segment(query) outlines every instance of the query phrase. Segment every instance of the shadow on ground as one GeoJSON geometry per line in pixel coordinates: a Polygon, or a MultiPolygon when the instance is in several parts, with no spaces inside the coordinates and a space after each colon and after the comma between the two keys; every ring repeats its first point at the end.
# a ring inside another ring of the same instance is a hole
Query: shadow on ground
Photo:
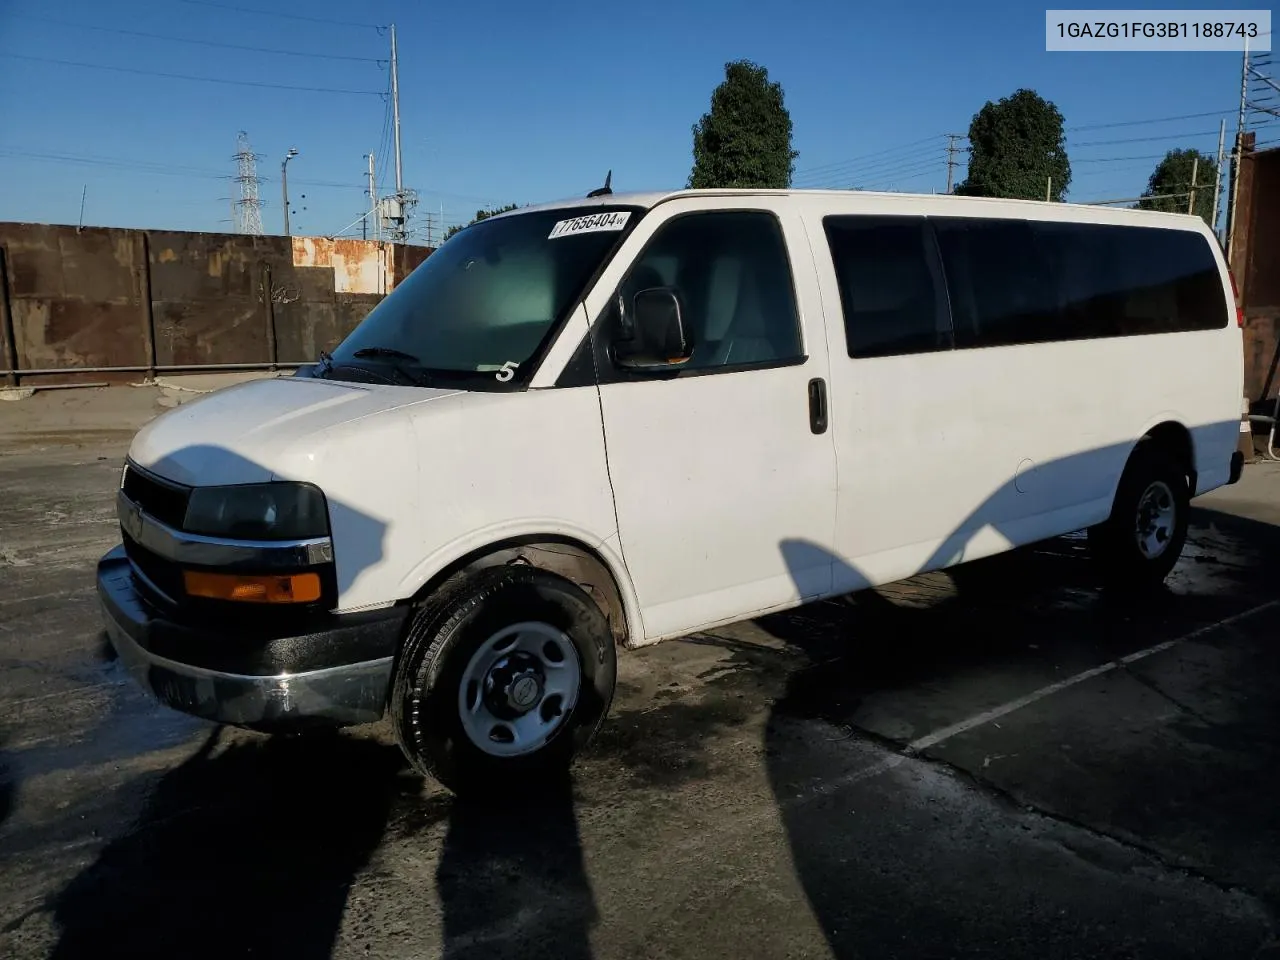
{"type": "MultiPolygon", "coordinates": [[[[1010,700],[1074,673],[1187,634],[1276,598],[1275,576],[1280,569],[1280,528],[1206,510],[1195,510],[1192,544],[1166,590],[1142,599],[1116,599],[1098,588],[1081,542],[1069,537],[922,579],[926,603],[913,603],[911,592],[888,588],[765,618],[760,626],[805,652],[813,666],[796,672],[770,714],[766,735],[768,771],[801,885],[838,960],[860,957],[972,956],[1251,957],[1269,936],[1280,893],[1273,865],[1280,857],[1280,815],[1272,799],[1280,789],[1280,673],[1263,616],[1251,633],[1227,629],[1181,644],[1172,655],[1122,666],[1103,684],[1074,688],[915,756],[907,743],[966,716],[931,712],[974,695],[1010,700]]],[[[998,701],[967,707],[970,717],[998,701]]],[[[792,543],[783,552],[818,549],[792,543]]]]}
{"type": "Polygon", "coordinates": [[[511,784],[512,796],[500,798],[491,805],[471,800],[454,802],[436,878],[442,913],[444,957],[448,960],[507,958],[554,958],[558,960],[585,960],[591,956],[589,933],[597,917],[593,896],[585,871],[570,779],[520,799],[520,784],[511,784]]]}
{"type": "Polygon", "coordinates": [[[4,748],[4,738],[0,735],[0,827],[2,827],[14,808],[17,785],[17,772],[11,756],[4,748]]]}
{"type": "Polygon", "coordinates": [[[58,895],[52,906],[61,936],[52,957],[249,957],[328,958],[340,924],[350,883],[380,842],[395,794],[402,789],[418,790],[418,781],[401,779],[402,759],[396,747],[338,735],[299,739],[245,739],[220,748],[218,731],[213,731],[188,761],[161,777],[134,824],[58,895]]]}

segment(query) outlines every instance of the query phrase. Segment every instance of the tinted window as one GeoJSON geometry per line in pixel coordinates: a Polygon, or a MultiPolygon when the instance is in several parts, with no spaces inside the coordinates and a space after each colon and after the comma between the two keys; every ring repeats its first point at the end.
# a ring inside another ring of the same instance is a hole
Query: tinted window
{"type": "Polygon", "coordinates": [[[933,243],[924,219],[912,217],[827,217],[823,220],[839,287],[849,357],[860,358],[907,354],[946,349],[951,345],[949,321],[933,243]]]}
{"type": "Polygon", "coordinates": [[[791,271],[780,226],[772,215],[758,212],[700,213],[676,218],[659,229],[624,281],[607,321],[612,336],[618,335],[618,300],[629,306],[636,292],[651,287],[669,287],[678,295],[686,329],[694,346],[692,358],[682,369],[701,369],[794,360],[803,357],[791,271]]]}
{"type": "Polygon", "coordinates": [[[1065,326],[1076,336],[1121,336],[1221,328],[1228,324],[1230,312],[1212,249],[1204,236],[1190,231],[1111,225],[1056,223],[1036,223],[1032,226],[1042,249],[1054,267],[1062,294],[1065,326]]]}
{"type": "Polygon", "coordinates": [[[1064,336],[1054,280],[1028,223],[1020,220],[960,219],[939,218],[933,221],[946,275],[957,347],[993,346],[1056,340],[1064,336]]]}

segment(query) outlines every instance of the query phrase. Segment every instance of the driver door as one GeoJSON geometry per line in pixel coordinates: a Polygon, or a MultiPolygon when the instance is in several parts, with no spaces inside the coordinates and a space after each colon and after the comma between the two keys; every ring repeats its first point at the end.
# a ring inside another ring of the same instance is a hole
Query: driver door
{"type": "Polygon", "coordinates": [[[774,198],[750,198],[751,210],[728,198],[719,206],[692,200],[664,203],[641,222],[587,301],[593,327],[597,377],[621,548],[641,606],[647,639],[659,639],[750,616],[830,592],[836,499],[835,450],[825,419],[828,360],[809,247],[801,220],[774,198]],[[637,291],[664,287],[675,293],[692,354],[685,364],[640,372],[618,365],[614,348],[625,335],[625,312],[637,291]]]}

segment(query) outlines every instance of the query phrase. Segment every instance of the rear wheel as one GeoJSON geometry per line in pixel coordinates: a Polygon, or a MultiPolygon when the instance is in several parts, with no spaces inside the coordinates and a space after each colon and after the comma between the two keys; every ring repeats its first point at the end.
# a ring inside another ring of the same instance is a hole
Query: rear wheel
{"type": "Polygon", "coordinates": [[[443,604],[421,611],[412,624],[396,673],[390,707],[398,742],[413,766],[460,794],[529,789],[562,777],[574,757],[592,739],[612,701],[616,677],[616,655],[611,631],[602,611],[584,591],[562,577],[523,564],[488,569],[453,590],[443,604]]]}
{"type": "Polygon", "coordinates": [[[1110,585],[1131,589],[1151,588],[1163,582],[1178,561],[1186,541],[1190,495],[1187,473],[1181,464],[1167,451],[1149,439],[1143,439],[1135,450],[1122,476],[1109,520],[1089,530],[1090,547],[1110,585]]]}

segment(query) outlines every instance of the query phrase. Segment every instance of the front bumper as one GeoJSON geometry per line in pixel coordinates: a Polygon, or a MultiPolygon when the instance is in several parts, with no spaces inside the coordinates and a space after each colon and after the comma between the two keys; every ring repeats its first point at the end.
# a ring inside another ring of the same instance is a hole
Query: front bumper
{"type": "Polygon", "coordinates": [[[383,716],[396,652],[409,608],[395,607],[349,615],[327,615],[302,632],[282,631],[245,624],[192,626],[167,617],[140,593],[123,548],[117,547],[99,561],[97,576],[98,593],[110,642],[133,677],[159,701],[175,709],[217,722],[259,729],[276,729],[318,724],[349,725],[376,721],[383,716]]]}

